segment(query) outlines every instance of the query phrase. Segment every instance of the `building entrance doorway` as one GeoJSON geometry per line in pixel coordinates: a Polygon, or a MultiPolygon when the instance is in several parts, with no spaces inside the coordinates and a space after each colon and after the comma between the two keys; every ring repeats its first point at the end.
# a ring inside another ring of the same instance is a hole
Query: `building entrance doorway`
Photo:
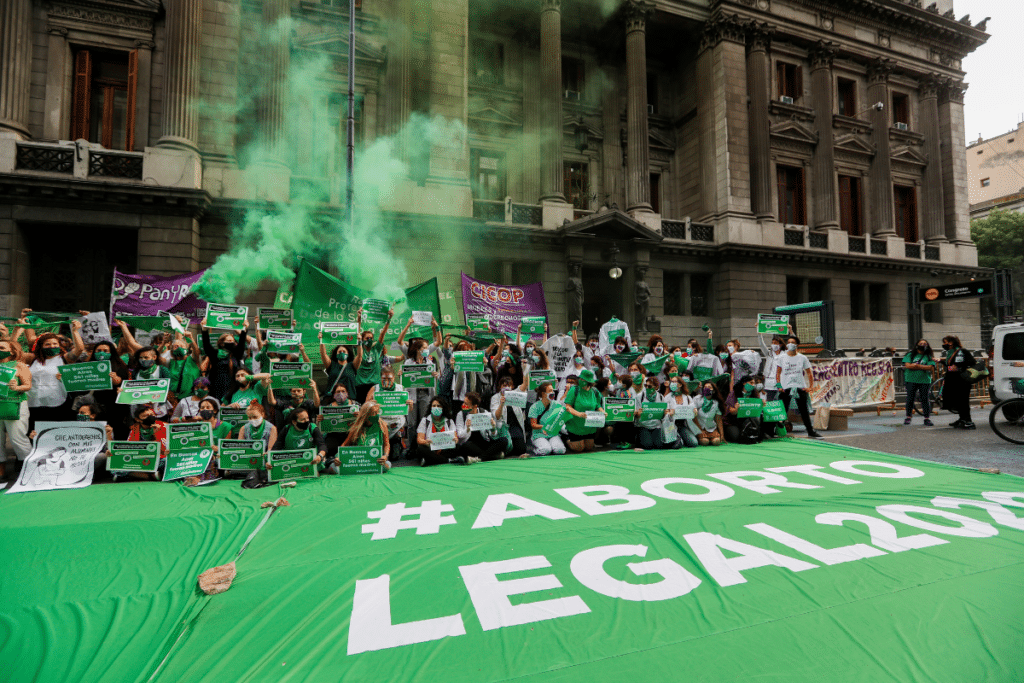
{"type": "Polygon", "coordinates": [[[586,334],[596,333],[604,323],[609,321],[613,316],[623,320],[627,320],[623,302],[623,293],[624,283],[622,278],[615,280],[611,279],[606,268],[584,268],[582,270],[582,278],[584,290],[583,319],[581,325],[586,334]]]}

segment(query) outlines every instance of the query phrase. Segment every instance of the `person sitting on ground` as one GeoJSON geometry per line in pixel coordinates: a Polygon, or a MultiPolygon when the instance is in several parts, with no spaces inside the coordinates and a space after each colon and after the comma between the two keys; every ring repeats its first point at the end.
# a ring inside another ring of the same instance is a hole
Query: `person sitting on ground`
{"type": "Polygon", "coordinates": [[[456,419],[456,428],[460,443],[459,452],[470,464],[504,458],[504,440],[497,439],[497,421],[489,412],[480,408],[481,396],[475,392],[469,392],[463,401],[462,408],[456,419]]]}
{"type": "Polygon", "coordinates": [[[551,382],[543,382],[536,389],[537,401],[529,408],[528,415],[532,431],[531,439],[534,454],[540,456],[552,454],[561,455],[567,451],[559,433],[549,434],[544,431],[541,423],[547,413],[555,402],[555,392],[551,382]]]}
{"type": "Polygon", "coordinates": [[[724,431],[722,418],[724,402],[715,384],[710,381],[704,381],[701,386],[701,394],[693,399],[696,407],[695,422],[700,431],[696,435],[700,446],[719,446],[724,440],[724,431]]]}
{"type": "Polygon", "coordinates": [[[647,375],[645,389],[638,398],[635,411],[639,450],[655,450],[664,448],[663,429],[663,422],[673,411],[665,397],[659,393],[660,380],[658,374],[652,372],[647,375]],[[644,405],[657,405],[663,409],[656,418],[645,420],[639,419],[644,405]]]}
{"type": "Polygon", "coordinates": [[[463,465],[467,464],[466,459],[457,453],[458,435],[456,424],[450,417],[450,409],[445,398],[436,395],[430,402],[430,415],[422,419],[417,430],[417,455],[420,459],[421,466],[444,464],[450,464],[463,465]],[[454,447],[441,449],[432,449],[434,434],[451,434],[454,441],[454,447]]]}
{"type": "Polygon", "coordinates": [[[299,407],[292,411],[290,415],[290,420],[278,434],[276,442],[272,450],[278,451],[283,450],[298,450],[315,449],[315,454],[312,464],[316,465],[319,471],[323,471],[328,464],[324,462],[326,454],[326,446],[324,438],[318,427],[312,422],[310,414],[305,408],[299,407]]]}

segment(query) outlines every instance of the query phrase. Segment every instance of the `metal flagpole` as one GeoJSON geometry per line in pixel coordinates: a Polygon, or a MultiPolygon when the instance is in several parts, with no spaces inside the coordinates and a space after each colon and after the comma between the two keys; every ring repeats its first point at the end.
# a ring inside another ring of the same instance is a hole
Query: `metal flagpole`
{"type": "Polygon", "coordinates": [[[354,124],[355,90],[354,86],[355,70],[355,0],[349,0],[349,34],[348,57],[348,91],[347,142],[347,168],[346,203],[346,219],[351,226],[354,219],[353,202],[354,164],[354,124]]]}

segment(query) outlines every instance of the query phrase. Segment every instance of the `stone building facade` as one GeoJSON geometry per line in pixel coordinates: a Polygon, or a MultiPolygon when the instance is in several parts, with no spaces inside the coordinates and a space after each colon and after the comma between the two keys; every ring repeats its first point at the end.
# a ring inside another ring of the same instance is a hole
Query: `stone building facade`
{"type": "Polygon", "coordinates": [[[981,138],[967,146],[968,195],[971,219],[984,219],[993,210],[1024,211],[1024,122],[1020,122],[1014,130],[988,139],[981,138]]]}
{"type": "MultiPolygon", "coordinates": [[[[921,0],[539,0],[360,0],[356,24],[357,137],[360,145],[399,132],[412,113],[446,117],[466,126],[464,143],[436,146],[409,162],[409,177],[381,201],[395,250],[405,261],[411,284],[437,274],[448,306],[460,311],[459,272],[503,283],[543,281],[553,328],[568,326],[567,282],[577,266],[584,287],[583,324],[589,331],[613,315],[677,339],[692,336],[706,321],[722,336],[752,340],[754,316],[786,303],[834,300],[839,347],[906,344],[906,285],[957,280],[980,272],[969,232],[961,59],[988,39],[983,26],[956,19],[949,0],[924,7],[921,0]],[[637,320],[636,295],[649,290],[649,320],[637,320]]],[[[343,158],[336,140],[303,140],[288,91],[290,63],[317,54],[331,64],[319,96],[344,121],[348,38],[347,1],[336,0],[3,0],[0,35],[0,309],[9,314],[24,306],[52,310],[105,307],[110,269],[167,274],[202,269],[228,247],[230,229],[246,209],[315,199],[315,214],[329,222],[341,213],[343,158]],[[269,40],[260,29],[290,18],[289,30],[269,40]],[[310,164],[311,153],[325,149],[326,163],[310,164]]],[[[978,302],[969,300],[926,309],[924,329],[933,342],[949,330],[978,345],[978,302]]],[[[262,282],[246,300],[268,303],[275,285],[262,282]]]]}

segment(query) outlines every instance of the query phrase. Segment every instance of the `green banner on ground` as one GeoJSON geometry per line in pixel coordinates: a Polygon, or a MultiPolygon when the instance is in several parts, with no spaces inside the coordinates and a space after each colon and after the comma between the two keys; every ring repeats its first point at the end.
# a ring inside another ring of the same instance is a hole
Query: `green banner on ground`
{"type": "Polygon", "coordinates": [[[68,392],[78,392],[98,390],[108,390],[112,388],[111,365],[109,361],[98,361],[62,365],[59,370],[61,381],[68,392]]]}
{"type": "Polygon", "coordinates": [[[117,471],[157,472],[159,464],[160,443],[156,442],[124,441],[112,441],[107,444],[111,455],[107,460],[107,471],[117,471]]]}
{"type": "Polygon", "coordinates": [[[0,497],[4,640],[0,641],[5,680],[44,683],[103,681],[218,683],[225,681],[387,681],[479,683],[620,683],[624,680],[675,681],[681,676],[720,681],[959,683],[1014,680],[1023,667],[1021,598],[1024,581],[1024,485],[1016,478],[798,439],[782,439],[754,446],[593,453],[491,462],[466,467],[396,468],[384,477],[323,477],[289,489],[242,489],[236,481],[188,490],[155,482],[132,482],[0,497]],[[290,501],[262,525],[238,563],[238,576],[228,591],[210,598],[195,587],[200,572],[230,562],[267,513],[259,505],[282,494],[290,501]],[[89,648],[89,656],[55,657],[66,642],[89,648]]]}
{"type": "Polygon", "coordinates": [[[384,454],[381,446],[356,446],[354,447],[342,447],[338,449],[339,473],[343,475],[372,474],[383,474],[383,467],[376,460],[384,454]]]}

